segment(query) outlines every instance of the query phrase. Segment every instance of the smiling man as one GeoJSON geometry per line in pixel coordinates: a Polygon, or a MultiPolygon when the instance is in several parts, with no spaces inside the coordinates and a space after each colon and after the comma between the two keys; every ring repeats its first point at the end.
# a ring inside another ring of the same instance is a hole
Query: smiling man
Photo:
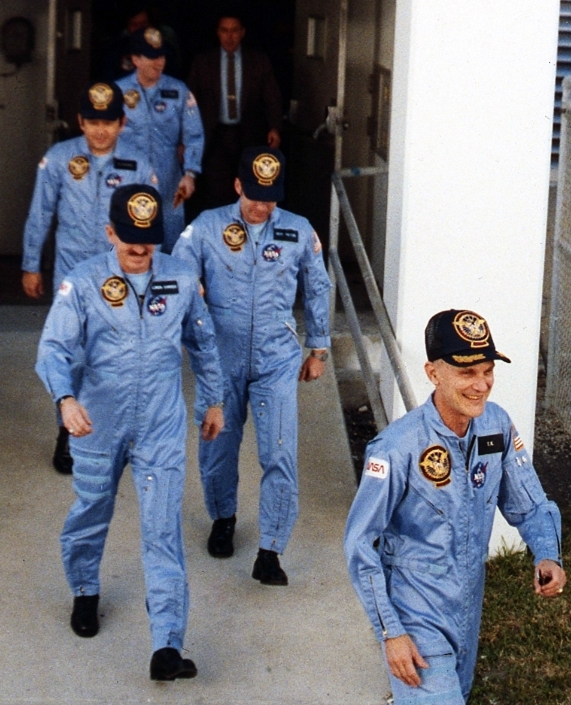
{"type": "Polygon", "coordinates": [[[520,436],[503,408],[487,401],[493,386],[495,361],[511,361],[496,349],[487,322],[475,312],[451,309],[434,315],[425,330],[427,359],[425,370],[435,389],[428,401],[388,426],[368,445],[364,473],[346,525],[345,549],[352,583],[382,644],[392,686],[395,705],[464,705],[470,692],[476,660],[485,575],[485,562],[496,506],[511,525],[515,526],[535,556],[535,592],[545,598],[560,595],[566,582],[560,556],[560,514],[555,504],[546,498],[520,436]]]}
{"type": "MultiPolygon", "coordinates": [[[[119,140],[125,121],[123,107],[123,95],[117,84],[96,82],[88,86],[81,95],[78,119],[83,135],[57,144],[50,148],[39,164],[33,197],[24,233],[22,286],[27,296],[34,298],[42,297],[45,289],[41,267],[43,249],[55,219],[55,257],[53,283],[55,293],[62,280],[73,267],[91,256],[107,251],[110,247],[105,229],[108,219],[110,198],[118,187],[136,182],[150,184],[156,181],[149,162],[145,156],[119,140]]],[[[72,470],[72,460],[69,453],[68,434],[58,415],[59,431],[52,463],[58,472],[69,475],[72,470]]]]}
{"type": "Polygon", "coordinates": [[[221,377],[212,322],[201,296],[197,279],[183,264],[156,250],[164,238],[160,194],[154,189],[139,183],[119,188],[112,197],[107,232],[112,250],[80,264],[62,283],[49,314],[40,341],[36,370],[62,414],[63,422],[70,435],[73,459],[73,487],[77,497],[66,519],[61,536],[62,557],[68,582],[74,596],[71,627],[79,637],[94,637],[99,629],[100,564],[124,466],[130,463],[139,501],[143,562],[146,587],[146,607],[150,622],[153,651],[149,673],[153,681],[195,677],[197,671],[193,661],[181,657],[189,606],[181,514],[185,477],[186,410],[181,383],[182,345],[187,349],[196,379],[195,419],[205,442],[214,440],[223,426],[221,377]],[[71,364],[79,358],[83,362],[80,385],[74,383],[71,364]]]}

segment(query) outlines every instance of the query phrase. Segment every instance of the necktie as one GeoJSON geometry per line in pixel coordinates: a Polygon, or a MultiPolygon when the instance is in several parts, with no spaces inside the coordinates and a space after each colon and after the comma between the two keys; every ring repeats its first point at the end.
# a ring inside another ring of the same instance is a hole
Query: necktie
{"type": "Polygon", "coordinates": [[[238,116],[237,113],[236,85],[235,74],[235,63],[234,52],[227,54],[227,91],[228,113],[229,120],[236,120],[238,116]]]}

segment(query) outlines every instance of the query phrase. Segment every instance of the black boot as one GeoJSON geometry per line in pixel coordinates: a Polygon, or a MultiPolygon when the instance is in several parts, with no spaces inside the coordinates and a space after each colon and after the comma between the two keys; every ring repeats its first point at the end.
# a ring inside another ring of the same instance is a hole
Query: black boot
{"type": "Polygon", "coordinates": [[[98,615],[97,611],[98,609],[99,595],[91,596],[78,596],[74,598],[74,604],[71,619],[71,626],[73,630],[78,636],[85,637],[93,637],[98,633],[99,627],[98,615]]]}
{"type": "Polygon", "coordinates": [[[213,523],[211,532],[207,544],[207,548],[210,555],[214,557],[221,558],[231,557],[234,551],[233,538],[236,521],[235,515],[231,516],[233,517],[216,519],[213,523]]]}
{"type": "Polygon", "coordinates": [[[164,647],[154,652],[151,659],[150,666],[150,679],[160,681],[171,681],[177,678],[194,678],[197,674],[197,670],[193,661],[189,659],[183,659],[180,654],[176,649],[169,647],[164,647]]]}
{"type": "Polygon", "coordinates": [[[288,586],[288,579],[286,574],[280,566],[278,555],[276,552],[260,548],[253,569],[252,577],[257,580],[266,585],[279,586],[288,586]]]}
{"type": "Polygon", "coordinates": [[[62,474],[72,474],[73,460],[69,448],[69,431],[64,427],[60,427],[59,430],[52,462],[55,469],[62,474]]]}

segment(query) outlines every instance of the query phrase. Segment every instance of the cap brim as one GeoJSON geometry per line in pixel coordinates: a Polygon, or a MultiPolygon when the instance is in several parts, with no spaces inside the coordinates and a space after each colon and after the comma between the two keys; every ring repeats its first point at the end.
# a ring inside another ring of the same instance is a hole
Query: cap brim
{"type": "Polygon", "coordinates": [[[247,198],[252,201],[269,202],[278,202],[284,200],[285,196],[283,187],[273,187],[261,186],[257,184],[245,183],[241,181],[242,190],[247,198]]]}
{"type": "Polygon", "coordinates": [[[464,350],[454,354],[443,356],[442,359],[449,364],[458,367],[467,367],[482,363],[482,362],[499,360],[507,363],[511,363],[511,360],[501,352],[493,350],[475,352],[474,350],[464,350]]]}
{"type": "Polygon", "coordinates": [[[113,227],[117,235],[121,241],[127,244],[150,244],[159,245],[164,242],[164,230],[162,225],[154,225],[150,228],[142,228],[125,224],[117,224],[115,223],[113,227]]]}

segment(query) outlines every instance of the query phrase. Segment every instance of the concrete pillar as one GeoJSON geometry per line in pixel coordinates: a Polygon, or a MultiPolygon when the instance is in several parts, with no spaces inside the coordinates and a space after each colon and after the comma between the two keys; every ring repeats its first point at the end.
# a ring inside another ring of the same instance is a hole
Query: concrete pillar
{"type": "MultiPolygon", "coordinates": [[[[544,255],[550,164],[550,147],[558,24],[559,0],[474,0],[468,3],[451,0],[398,0],[396,18],[386,256],[384,286],[385,299],[419,400],[424,400],[432,388],[423,373],[424,354],[423,331],[429,316],[444,308],[471,308],[488,319],[497,347],[513,359],[512,365],[498,364],[493,399],[508,410],[528,448],[532,449],[544,255]]],[[[389,382],[382,388],[390,413],[393,388],[389,382]]],[[[402,414],[403,409],[395,394],[392,418],[402,414]]]]}

